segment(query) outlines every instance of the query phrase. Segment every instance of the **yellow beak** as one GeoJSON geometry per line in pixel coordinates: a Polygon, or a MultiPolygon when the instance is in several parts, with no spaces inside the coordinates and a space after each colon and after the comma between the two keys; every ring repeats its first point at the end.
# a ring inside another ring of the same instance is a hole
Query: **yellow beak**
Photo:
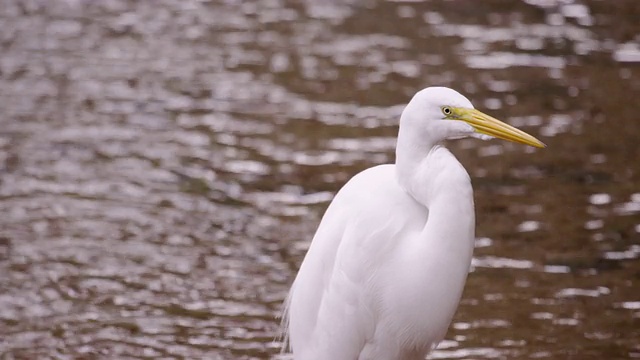
{"type": "Polygon", "coordinates": [[[453,108],[453,114],[452,119],[464,121],[474,127],[478,133],[488,135],[493,137],[541,148],[547,147],[541,141],[530,135],[518,129],[479,111],[474,109],[464,108],[453,108]]]}

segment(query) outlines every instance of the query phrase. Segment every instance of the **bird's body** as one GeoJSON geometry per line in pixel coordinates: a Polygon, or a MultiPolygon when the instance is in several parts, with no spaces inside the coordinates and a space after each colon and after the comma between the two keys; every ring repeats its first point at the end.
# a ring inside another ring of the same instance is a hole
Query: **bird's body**
{"type": "MultiPolygon", "coordinates": [[[[395,165],[381,165],[362,172],[349,181],[337,195],[323,218],[323,224],[332,224],[331,228],[320,225],[308,254],[310,261],[303,264],[296,284],[295,301],[289,306],[292,315],[290,339],[295,348],[306,349],[300,354],[299,359],[423,359],[425,353],[442,339],[456,308],[469,267],[473,248],[474,217],[448,219],[438,231],[444,234],[456,234],[443,246],[439,246],[443,240],[433,235],[432,222],[428,222],[429,210],[405,192],[396,181],[395,165]],[[402,343],[398,342],[398,334],[403,338],[402,343]]],[[[441,177],[454,182],[443,186],[449,194],[440,194],[449,209],[472,213],[471,187],[467,174],[457,162],[448,162],[453,157],[446,149],[441,148],[432,154],[434,163],[439,158],[447,159],[449,174],[441,177]]],[[[438,214],[437,201],[432,212],[438,214]]]]}
{"type": "Polygon", "coordinates": [[[439,144],[444,139],[471,135],[477,129],[462,121],[440,121],[447,119],[445,110],[473,109],[470,102],[453,90],[442,88],[427,88],[417,94],[404,111],[401,118],[395,164],[375,166],[354,176],[337,194],[327,210],[315,235],[290,292],[286,305],[289,341],[296,360],[395,360],[422,359],[443,339],[460,299],[472,258],[475,221],[471,182],[466,171],[450,152],[439,144]]]}

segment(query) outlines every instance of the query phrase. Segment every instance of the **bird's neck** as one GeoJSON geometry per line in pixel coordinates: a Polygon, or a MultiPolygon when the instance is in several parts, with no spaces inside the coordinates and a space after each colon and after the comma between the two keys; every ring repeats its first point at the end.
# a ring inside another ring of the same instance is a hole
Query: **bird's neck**
{"type": "MultiPolygon", "coordinates": [[[[463,283],[469,268],[474,247],[475,227],[475,215],[472,186],[468,173],[452,154],[443,146],[414,139],[409,136],[404,138],[399,136],[396,154],[396,174],[399,184],[411,197],[428,210],[428,219],[419,237],[419,246],[415,249],[417,253],[430,255],[449,263],[450,276],[458,278],[463,283]]],[[[423,271],[429,272],[430,268],[423,271]]]]}
{"type": "MultiPolygon", "coordinates": [[[[468,188],[470,191],[470,181],[467,172],[457,160],[447,149],[440,145],[438,139],[431,139],[423,134],[409,131],[401,126],[399,132],[396,150],[396,174],[399,185],[420,204],[428,208],[439,197],[446,196],[451,192],[455,192],[457,187],[468,188]]],[[[467,194],[459,194],[462,196],[467,194]]]]}
{"type": "Polygon", "coordinates": [[[423,142],[419,141],[417,134],[407,131],[405,127],[400,126],[397,139],[395,168],[396,170],[396,176],[400,186],[420,203],[424,205],[426,204],[415,196],[414,189],[416,171],[427,157],[432,148],[437,144],[427,139],[423,142]]]}
{"type": "Polygon", "coordinates": [[[400,186],[418,203],[428,210],[424,225],[419,234],[412,238],[413,242],[410,248],[413,255],[407,256],[405,266],[407,272],[403,279],[410,278],[416,281],[407,283],[407,289],[419,289],[422,284],[431,284],[428,292],[416,295],[416,298],[428,298],[430,302],[439,304],[442,316],[439,321],[446,329],[455,311],[471,262],[474,247],[475,227],[475,218],[472,187],[469,176],[466,171],[453,155],[444,147],[423,139],[413,138],[410,133],[405,137],[399,136],[396,154],[396,175],[400,186]]]}

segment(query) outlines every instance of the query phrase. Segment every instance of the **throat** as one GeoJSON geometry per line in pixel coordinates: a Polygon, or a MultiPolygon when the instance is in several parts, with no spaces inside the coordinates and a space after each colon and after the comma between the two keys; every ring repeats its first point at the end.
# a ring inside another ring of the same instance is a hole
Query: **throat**
{"type": "Polygon", "coordinates": [[[469,175],[451,152],[441,145],[435,145],[427,149],[404,149],[398,148],[396,152],[396,175],[400,186],[419,203],[428,208],[440,198],[445,198],[449,201],[459,202],[469,198],[472,202],[473,196],[469,175]]]}

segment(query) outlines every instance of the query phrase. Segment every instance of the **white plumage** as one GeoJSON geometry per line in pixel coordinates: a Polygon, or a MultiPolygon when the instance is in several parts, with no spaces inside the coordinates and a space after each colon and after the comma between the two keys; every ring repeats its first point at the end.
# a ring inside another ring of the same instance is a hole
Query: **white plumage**
{"type": "Polygon", "coordinates": [[[449,151],[440,144],[443,140],[468,136],[497,137],[540,147],[545,145],[529,135],[475,110],[468,99],[451,89],[434,86],[418,92],[404,110],[401,116],[396,152],[396,163],[373,167],[354,176],[337,194],[324,215],[294,282],[285,306],[285,328],[295,360],[399,360],[422,359],[443,339],[459,302],[472,258],[475,222],[472,187],[468,173],[449,151]]]}

